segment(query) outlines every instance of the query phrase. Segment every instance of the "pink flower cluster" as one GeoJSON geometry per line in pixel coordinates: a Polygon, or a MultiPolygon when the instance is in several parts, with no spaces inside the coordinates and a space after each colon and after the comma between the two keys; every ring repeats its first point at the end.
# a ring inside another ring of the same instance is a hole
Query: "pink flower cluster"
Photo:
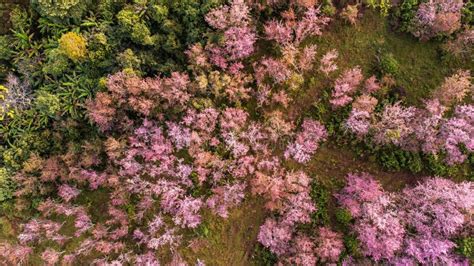
{"type": "MultiPolygon", "coordinates": [[[[310,214],[316,210],[309,196],[308,185],[300,183],[295,189],[296,195],[290,194],[292,190],[288,183],[288,179],[283,179],[278,181],[269,188],[263,193],[268,193],[271,200],[272,205],[267,204],[267,206],[276,208],[282,216],[279,220],[268,218],[260,230],[258,237],[259,242],[268,248],[277,255],[282,255],[288,252],[290,247],[289,242],[292,239],[295,228],[298,223],[308,223],[310,220],[310,214]]],[[[308,182],[307,177],[302,173],[298,173],[300,179],[295,181],[302,182],[308,182]]],[[[254,191],[261,190],[257,187],[263,183],[261,176],[254,191]]]]}
{"type": "Polygon", "coordinates": [[[31,247],[20,245],[14,245],[6,242],[2,242],[1,244],[0,242],[0,262],[4,263],[5,264],[12,263],[17,265],[21,265],[26,264],[28,258],[33,251],[31,247]],[[6,259],[4,261],[2,257],[6,259]]]}
{"type": "Polygon", "coordinates": [[[474,207],[474,186],[469,182],[457,184],[449,180],[438,178],[429,178],[412,188],[407,188],[397,193],[389,193],[383,190],[378,182],[373,179],[370,175],[363,173],[361,174],[348,174],[347,179],[347,185],[337,196],[341,205],[348,209],[355,219],[354,230],[357,234],[365,255],[370,256],[377,261],[387,261],[391,263],[402,263],[406,265],[423,264],[447,264],[451,265],[461,263],[461,259],[454,252],[455,245],[451,239],[461,232],[462,228],[469,225],[466,214],[474,207]]]}
{"type": "Polygon", "coordinates": [[[317,121],[309,119],[305,119],[302,125],[302,131],[297,134],[294,142],[289,144],[286,149],[284,155],[286,159],[291,158],[300,163],[307,163],[311,158],[319,147],[319,143],[327,138],[327,133],[325,128],[317,121]]]}
{"type": "Polygon", "coordinates": [[[474,93],[474,87],[471,83],[471,76],[470,71],[466,70],[459,70],[451,76],[446,78],[440,88],[436,89],[434,93],[434,98],[437,98],[444,105],[448,106],[453,103],[457,103],[461,102],[465,98],[468,93],[474,93]]]}
{"type": "Polygon", "coordinates": [[[378,102],[370,93],[377,91],[380,87],[374,78],[367,79],[363,94],[355,99],[352,105],[352,110],[345,123],[345,128],[360,138],[371,137],[376,144],[385,145],[395,145],[410,151],[419,151],[429,154],[438,154],[442,152],[446,153],[445,161],[450,165],[462,163],[466,160],[467,156],[463,149],[469,153],[474,152],[473,105],[457,105],[451,117],[444,117],[451,103],[461,101],[473,87],[470,82],[470,73],[466,71],[459,71],[452,76],[446,79],[442,85],[434,94],[434,98],[426,101],[424,108],[406,107],[399,102],[386,105],[380,113],[373,113],[378,102]]]}
{"type": "Polygon", "coordinates": [[[258,86],[257,98],[259,105],[264,105],[279,104],[286,108],[291,100],[288,92],[298,91],[304,83],[303,75],[309,72],[313,67],[315,62],[317,50],[315,45],[309,45],[300,49],[291,44],[281,47],[282,57],[277,59],[264,57],[253,64],[255,78],[258,86]]]}
{"type": "Polygon", "coordinates": [[[101,130],[110,130],[113,125],[117,123],[124,127],[131,123],[122,112],[131,111],[146,117],[151,116],[156,106],[171,107],[182,107],[190,100],[189,87],[189,77],[185,74],[175,72],[168,78],[152,78],[142,79],[134,74],[122,72],[119,72],[108,77],[107,82],[107,92],[99,92],[94,100],[88,100],[87,107],[90,118],[98,125],[101,130]]]}
{"type": "Polygon", "coordinates": [[[275,41],[281,45],[284,46],[291,44],[297,46],[306,38],[310,36],[318,36],[322,34],[322,28],[328,24],[330,20],[329,18],[322,15],[319,9],[310,6],[301,16],[297,16],[293,10],[288,11],[283,14],[284,21],[273,20],[266,23],[264,27],[266,39],[275,41]]]}
{"type": "Polygon", "coordinates": [[[413,107],[405,107],[400,104],[400,102],[394,103],[396,104],[386,106],[383,111],[380,115],[380,119],[372,126],[374,131],[374,141],[379,144],[388,144],[401,145],[403,142],[405,140],[414,133],[414,129],[412,126],[415,120],[415,113],[416,109],[413,107]]]}
{"type": "Polygon", "coordinates": [[[441,144],[448,154],[447,159],[448,164],[463,163],[468,156],[461,151],[460,146],[462,145],[466,148],[468,152],[474,152],[474,105],[462,105],[456,107],[454,116],[441,125],[440,137],[443,144],[441,144]]]}
{"type": "Polygon", "coordinates": [[[443,118],[443,114],[445,109],[437,100],[433,101],[428,101],[426,109],[420,109],[413,107],[403,107],[398,103],[386,106],[382,113],[375,117],[372,117],[369,112],[354,109],[350,115],[346,122],[346,127],[352,132],[360,136],[367,136],[373,133],[373,139],[376,143],[384,145],[391,144],[397,145],[406,150],[410,150],[421,151],[427,154],[437,154],[441,151],[446,151],[446,162],[451,165],[458,164],[464,162],[467,156],[460,147],[464,147],[468,153],[474,151],[473,136],[473,105],[464,105],[456,107],[454,114],[451,118],[443,118]],[[436,108],[431,111],[430,108],[436,108]],[[436,110],[437,107],[440,111],[436,110]]]}
{"type": "Polygon", "coordinates": [[[319,70],[325,74],[325,75],[329,75],[332,72],[336,71],[338,68],[334,61],[338,58],[339,54],[338,54],[337,50],[334,49],[329,51],[321,58],[320,65],[321,63],[319,70]]]}
{"type": "Polygon", "coordinates": [[[222,6],[213,10],[207,14],[205,18],[209,25],[222,32],[224,40],[222,44],[211,44],[206,47],[206,49],[210,54],[210,62],[223,69],[238,70],[243,67],[239,61],[251,55],[254,51],[254,44],[256,40],[255,30],[250,25],[251,22],[249,12],[249,8],[243,0],[233,0],[230,5],[222,6]]]}
{"type": "Polygon", "coordinates": [[[318,232],[318,237],[314,238],[297,232],[297,226],[300,224],[310,223],[311,219],[310,214],[317,210],[316,209],[309,194],[310,184],[310,178],[303,172],[283,172],[279,165],[279,161],[273,161],[263,162],[259,166],[259,170],[256,174],[256,178],[252,184],[252,192],[263,195],[268,201],[266,207],[278,213],[278,217],[272,218],[267,218],[265,222],[261,227],[258,236],[258,241],[277,255],[280,261],[292,264],[305,265],[314,265],[318,260],[322,262],[333,262],[337,261],[343,249],[342,235],[334,232],[327,228],[320,228],[318,232]]]}
{"type": "Polygon", "coordinates": [[[334,89],[333,89],[330,102],[334,108],[343,107],[350,103],[353,99],[351,96],[355,93],[358,87],[362,81],[363,77],[360,67],[356,67],[346,71],[335,81],[334,89]]]}
{"type": "Polygon", "coordinates": [[[414,36],[423,40],[427,40],[436,36],[443,35],[449,35],[460,28],[461,28],[461,10],[464,4],[462,0],[434,0],[422,3],[421,3],[418,8],[416,15],[412,21],[413,25],[411,31],[414,36]]]}
{"type": "Polygon", "coordinates": [[[236,207],[241,203],[245,196],[245,191],[246,185],[242,183],[238,183],[231,185],[226,185],[214,188],[213,191],[214,195],[207,199],[206,203],[207,203],[208,207],[221,217],[226,218],[228,217],[228,212],[229,208],[236,207]]]}

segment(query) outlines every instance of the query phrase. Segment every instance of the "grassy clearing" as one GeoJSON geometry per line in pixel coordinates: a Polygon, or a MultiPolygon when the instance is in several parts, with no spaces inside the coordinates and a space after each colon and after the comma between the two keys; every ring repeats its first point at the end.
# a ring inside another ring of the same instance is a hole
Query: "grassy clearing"
{"type": "Polygon", "coordinates": [[[242,205],[234,209],[230,212],[229,216],[226,220],[210,213],[203,214],[203,223],[198,230],[199,237],[189,246],[184,248],[181,252],[183,256],[191,265],[195,263],[198,258],[206,263],[206,265],[248,265],[252,264],[252,256],[257,239],[259,228],[266,216],[263,199],[257,198],[249,198],[242,205]]]}

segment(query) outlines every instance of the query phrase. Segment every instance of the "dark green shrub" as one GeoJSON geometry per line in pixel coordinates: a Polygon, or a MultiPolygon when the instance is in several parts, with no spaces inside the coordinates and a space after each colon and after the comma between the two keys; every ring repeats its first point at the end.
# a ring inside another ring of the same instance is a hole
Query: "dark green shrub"
{"type": "Polygon", "coordinates": [[[15,188],[14,183],[11,179],[11,178],[10,174],[6,168],[0,168],[0,203],[7,200],[11,199],[13,197],[13,193],[15,188]]]}
{"type": "Polygon", "coordinates": [[[392,15],[392,24],[394,25],[400,30],[404,32],[409,32],[409,31],[411,27],[412,21],[416,14],[419,5],[421,1],[419,0],[403,0],[399,5],[394,8],[392,15]]]}
{"type": "Polygon", "coordinates": [[[311,217],[313,224],[320,225],[325,225],[329,224],[328,206],[330,198],[330,192],[326,188],[315,181],[311,185],[310,195],[317,209],[316,211],[311,214],[311,217]]]}
{"type": "Polygon", "coordinates": [[[351,234],[352,235],[345,235],[344,238],[344,242],[345,250],[347,254],[352,256],[356,256],[360,255],[360,245],[358,240],[356,236],[351,234]]]}
{"type": "Polygon", "coordinates": [[[470,260],[474,259],[474,237],[470,236],[472,237],[466,237],[459,240],[457,242],[458,247],[457,248],[458,253],[459,253],[467,258],[472,259],[470,260]]]}
{"type": "Polygon", "coordinates": [[[270,250],[259,243],[257,243],[255,247],[254,253],[252,257],[255,264],[255,265],[260,266],[269,266],[276,265],[277,261],[278,261],[277,256],[270,251],[270,250]]]}
{"type": "Polygon", "coordinates": [[[337,11],[332,1],[330,0],[323,0],[322,4],[322,8],[321,9],[322,13],[328,16],[332,16],[335,15],[336,11],[337,11]]]}
{"type": "Polygon", "coordinates": [[[350,224],[352,220],[352,216],[348,210],[343,208],[338,208],[335,213],[336,221],[340,224],[345,227],[348,227],[350,224]]]}
{"type": "Polygon", "coordinates": [[[389,148],[389,147],[384,149],[379,152],[379,156],[377,157],[381,165],[386,168],[393,171],[408,170],[411,172],[416,173],[420,172],[423,168],[423,162],[420,153],[414,152],[405,151],[395,147],[389,148]]]}
{"type": "Polygon", "coordinates": [[[433,175],[442,176],[450,176],[456,171],[456,167],[448,166],[444,161],[444,154],[437,155],[439,156],[429,155],[425,156],[425,163],[426,167],[433,175]]]}
{"type": "Polygon", "coordinates": [[[467,25],[473,25],[474,23],[474,2],[472,1],[466,1],[461,11],[462,13],[462,23],[466,24],[467,25]]]}
{"type": "Polygon", "coordinates": [[[50,18],[56,21],[60,21],[69,19],[78,20],[85,14],[88,7],[92,1],[88,0],[58,0],[54,1],[48,0],[31,0],[31,4],[34,9],[43,16],[50,18]]]}
{"type": "Polygon", "coordinates": [[[397,158],[396,153],[389,151],[383,151],[379,153],[378,159],[379,161],[382,166],[388,169],[396,171],[400,171],[401,170],[401,166],[400,163],[397,158]]]}
{"type": "Polygon", "coordinates": [[[398,61],[394,58],[393,54],[384,52],[377,55],[377,69],[380,75],[387,75],[387,74],[391,75],[395,75],[398,73],[399,69],[399,65],[398,61]]]}
{"type": "Polygon", "coordinates": [[[11,39],[8,35],[0,35],[0,60],[9,60],[12,56],[12,51],[10,47],[11,39]]]}

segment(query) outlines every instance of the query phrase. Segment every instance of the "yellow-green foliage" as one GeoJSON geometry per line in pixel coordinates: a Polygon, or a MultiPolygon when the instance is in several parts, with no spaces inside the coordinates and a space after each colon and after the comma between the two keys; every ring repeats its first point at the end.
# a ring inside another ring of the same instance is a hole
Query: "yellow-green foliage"
{"type": "Polygon", "coordinates": [[[23,9],[19,7],[14,7],[10,12],[10,19],[11,25],[13,30],[17,31],[22,30],[27,30],[31,25],[31,20],[26,10],[23,9]]]}
{"type": "Polygon", "coordinates": [[[168,8],[166,6],[162,5],[152,5],[151,10],[152,8],[152,17],[155,21],[160,22],[164,20],[168,16],[169,12],[168,8]]]}
{"type": "Polygon", "coordinates": [[[292,74],[287,82],[289,89],[294,92],[298,90],[303,84],[304,83],[304,79],[302,75],[297,73],[292,74]]]}
{"type": "Polygon", "coordinates": [[[56,76],[61,74],[66,71],[69,65],[69,61],[68,59],[62,51],[58,49],[51,49],[47,54],[47,60],[43,66],[43,72],[47,74],[56,75],[56,76]]]}
{"type": "Polygon", "coordinates": [[[8,88],[4,86],[0,85],[0,121],[2,121],[7,117],[13,117],[14,113],[15,112],[11,109],[10,108],[9,104],[5,102],[7,97],[8,92],[8,88]]]}
{"type": "Polygon", "coordinates": [[[7,60],[12,56],[12,52],[10,48],[10,41],[11,43],[10,37],[9,39],[7,35],[0,35],[0,60],[7,60]]]}
{"type": "Polygon", "coordinates": [[[120,24],[128,28],[131,28],[138,23],[140,23],[140,17],[138,13],[134,11],[132,7],[128,6],[122,10],[117,14],[117,18],[120,24]]]}
{"type": "Polygon", "coordinates": [[[37,96],[35,104],[38,109],[43,115],[48,116],[53,116],[61,109],[59,97],[55,95],[48,92],[42,91],[40,91],[37,96]]]}
{"type": "Polygon", "coordinates": [[[387,16],[391,7],[391,1],[389,0],[367,0],[367,5],[372,8],[378,8],[380,9],[380,13],[384,16],[387,16]]]}
{"type": "Polygon", "coordinates": [[[13,194],[13,184],[11,180],[10,175],[6,168],[1,167],[3,168],[0,168],[0,202],[7,200],[12,198],[13,194]]]}
{"type": "Polygon", "coordinates": [[[136,43],[147,45],[151,45],[154,44],[154,40],[149,29],[146,24],[144,24],[139,15],[136,11],[133,6],[127,6],[117,14],[117,18],[119,22],[130,34],[132,40],[136,43]]]}
{"type": "Polygon", "coordinates": [[[41,14],[48,17],[55,18],[63,19],[70,18],[80,18],[85,9],[84,7],[87,1],[85,0],[32,0],[31,2],[38,11],[41,14]]]}
{"type": "Polygon", "coordinates": [[[127,68],[138,69],[141,63],[141,61],[135,54],[132,49],[127,49],[121,53],[117,56],[117,60],[120,65],[124,68],[127,68]]]}
{"type": "Polygon", "coordinates": [[[99,32],[89,37],[87,45],[88,49],[87,54],[88,52],[88,59],[92,61],[90,62],[95,62],[98,64],[102,64],[107,61],[107,57],[111,52],[115,52],[116,51],[112,51],[107,38],[106,34],[102,33],[103,32],[99,32]]]}
{"type": "Polygon", "coordinates": [[[87,47],[86,49],[87,44],[86,39],[79,34],[73,32],[69,32],[61,36],[59,40],[59,49],[69,58],[74,61],[80,60],[86,57],[87,51],[87,47]]]}
{"type": "MultiPolygon", "coordinates": [[[[24,161],[29,158],[30,153],[32,150],[39,151],[47,151],[54,140],[53,137],[54,137],[49,130],[44,130],[40,132],[21,132],[15,139],[14,145],[10,147],[6,148],[0,147],[0,160],[3,164],[9,168],[16,170],[20,170],[22,166],[24,161]]],[[[17,116],[14,122],[21,122],[26,123],[31,121],[30,119],[26,120],[23,116],[17,116]]]]}

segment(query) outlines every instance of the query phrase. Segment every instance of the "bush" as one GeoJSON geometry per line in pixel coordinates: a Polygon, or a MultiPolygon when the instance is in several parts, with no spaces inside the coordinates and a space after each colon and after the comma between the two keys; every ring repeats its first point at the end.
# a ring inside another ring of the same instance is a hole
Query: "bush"
{"type": "Polygon", "coordinates": [[[472,259],[470,260],[474,259],[474,237],[466,237],[457,241],[457,245],[458,245],[457,249],[458,253],[459,253],[467,258],[472,259]]]}
{"type": "Polygon", "coordinates": [[[466,28],[466,29],[458,33],[454,39],[447,40],[446,42],[442,44],[442,49],[444,53],[443,56],[443,60],[449,61],[452,55],[455,59],[459,58],[467,61],[474,59],[474,28],[466,28]]]}
{"type": "Polygon", "coordinates": [[[253,256],[252,255],[255,265],[262,266],[271,266],[276,265],[276,264],[278,260],[277,256],[271,252],[268,248],[264,247],[262,244],[258,243],[259,244],[256,244],[253,256]]]}
{"type": "Polygon", "coordinates": [[[134,69],[139,69],[141,62],[140,58],[137,57],[132,49],[127,49],[121,53],[117,55],[117,60],[121,67],[125,69],[127,68],[134,69]]]}
{"type": "Polygon", "coordinates": [[[393,171],[408,170],[413,173],[419,173],[423,168],[423,163],[420,154],[416,152],[410,152],[402,150],[398,148],[388,148],[381,151],[377,157],[381,165],[386,168],[393,171]]]}
{"type": "Polygon", "coordinates": [[[451,167],[447,166],[443,161],[442,159],[433,155],[430,155],[426,156],[426,168],[435,175],[440,176],[449,176],[452,170],[451,167]]]}
{"type": "Polygon", "coordinates": [[[87,0],[61,0],[57,1],[45,0],[32,0],[31,3],[34,8],[43,16],[54,20],[59,21],[72,18],[76,20],[80,19],[85,12],[87,8],[91,1],[87,0]]]}
{"type": "Polygon", "coordinates": [[[461,11],[462,15],[462,23],[466,25],[473,25],[474,23],[474,2],[472,1],[467,1],[461,11]]]}
{"type": "Polygon", "coordinates": [[[47,60],[43,66],[42,71],[46,74],[52,75],[54,76],[58,76],[62,74],[67,71],[68,67],[70,66],[69,63],[68,58],[61,50],[57,49],[53,49],[48,52],[47,53],[47,60]]]}
{"type": "Polygon", "coordinates": [[[59,40],[59,50],[65,54],[69,58],[74,61],[77,61],[85,58],[87,53],[86,42],[85,38],[78,34],[74,32],[69,32],[61,36],[59,40]]]}
{"type": "Polygon", "coordinates": [[[16,6],[11,10],[10,14],[10,18],[12,29],[13,30],[17,32],[26,31],[31,27],[32,23],[31,17],[28,11],[23,9],[18,6],[16,6]]]}
{"type": "Polygon", "coordinates": [[[55,115],[60,109],[60,103],[59,98],[55,95],[48,92],[42,91],[40,91],[37,96],[35,103],[36,107],[40,113],[44,116],[48,116],[51,117],[55,115]]]}
{"type": "Polygon", "coordinates": [[[352,25],[354,25],[356,24],[359,12],[358,7],[359,9],[358,5],[348,5],[341,11],[340,15],[345,21],[352,25]]]}
{"type": "Polygon", "coordinates": [[[359,256],[361,252],[360,251],[360,244],[355,235],[349,234],[351,235],[345,235],[344,238],[344,243],[345,249],[348,255],[353,256],[359,256]]]}
{"type": "Polygon", "coordinates": [[[328,206],[330,198],[330,194],[328,190],[318,182],[314,181],[311,185],[310,195],[317,209],[316,211],[311,214],[311,217],[313,224],[320,225],[329,225],[329,219],[328,206]]]}
{"type": "Polygon", "coordinates": [[[338,223],[345,227],[348,227],[350,224],[352,220],[352,216],[350,212],[347,209],[343,208],[338,208],[335,213],[336,219],[338,223]]]}
{"type": "Polygon", "coordinates": [[[400,30],[404,32],[408,32],[411,27],[412,23],[413,18],[414,19],[420,0],[403,0],[399,5],[394,8],[393,15],[391,22],[393,24],[400,30]]]}
{"type": "Polygon", "coordinates": [[[462,15],[461,10],[463,6],[463,1],[461,0],[450,1],[448,2],[440,0],[433,0],[435,1],[422,2],[419,6],[415,17],[413,18],[411,27],[409,30],[413,35],[421,40],[427,40],[434,37],[442,37],[450,35],[462,27],[461,20],[462,15]]]}
{"type": "Polygon", "coordinates": [[[12,51],[10,47],[11,40],[9,36],[7,35],[0,35],[0,60],[8,60],[10,59],[12,55],[12,51]]]}
{"type": "Polygon", "coordinates": [[[387,16],[391,7],[391,1],[389,0],[367,0],[367,5],[372,8],[377,9],[379,9],[381,14],[384,16],[387,16]]]}
{"type": "Polygon", "coordinates": [[[13,197],[13,193],[15,188],[14,184],[8,171],[6,168],[0,168],[0,203],[7,200],[11,199],[13,197]]]}
{"type": "Polygon", "coordinates": [[[321,12],[322,10],[322,13],[328,16],[332,16],[335,15],[336,11],[337,11],[336,8],[333,3],[332,0],[323,0],[322,7],[321,12]]]}
{"type": "Polygon", "coordinates": [[[378,72],[380,76],[387,75],[395,75],[398,73],[399,69],[399,65],[398,61],[394,58],[393,54],[385,52],[381,52],[376,58],[377,60],[376,67],[378,72]]]}

